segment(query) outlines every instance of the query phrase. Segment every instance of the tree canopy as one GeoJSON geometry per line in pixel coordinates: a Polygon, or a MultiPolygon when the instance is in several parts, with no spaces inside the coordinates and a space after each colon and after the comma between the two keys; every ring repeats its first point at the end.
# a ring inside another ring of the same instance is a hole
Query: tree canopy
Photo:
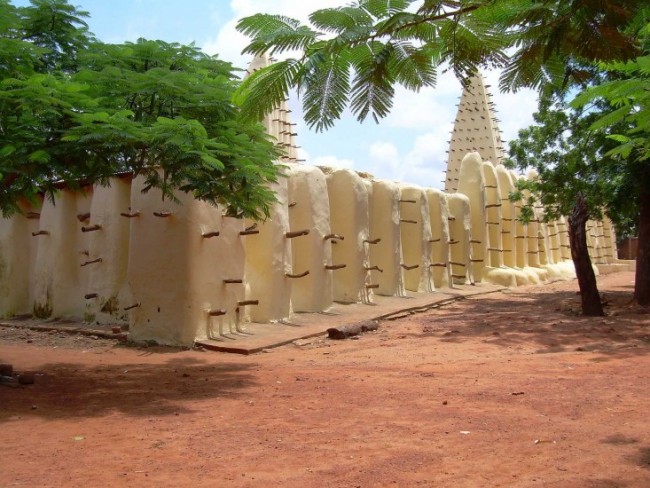
{"type": "Polygon", "coordinates": [[[539,89],[550,86],[565,87],[584,82],[593,75],[592,62],[631,59],[640,52],[634,31],[643,27],[640,11],[648,8],[647,0],[631,2],[578,0],[359,0],[347,6],[319,10],[311,13],[308,26],[286,16],[259,14],[242,19],[237,26],[240,31],[253,39],[243,52],[254,54],[298,51],[297,57],[290,57],[254,74],[238,90],[238,100],[245,114],[253,118],[259,118],[285,97],[292,86],[302,95],[306,123],[317,130],[330,128],[348,106],[360,122],[370,116],[376,121],[390,112],[395,85],[401,85],[413,90],[435,85],[437,72],[440,67],[453,70],[464,81],[481,66],[502,67],[501,90],[515,90],[525,86],[539,89]]]}
{"type": "Polygon", "coordinates": [[[195,197],[223,207],[229,215],[259,218],[267,215],[274,196],[267,183],[277,180],[280,167],[272,164],[280,155],[259,124],[243,119],[231,100],[238,81],[235,70],[230,64],[203,53],[194,46],[141,39],[134,43],[108,44],[98,41],[88,31],[85,21],[87,14],[68,4],[66,0],[32,0],[30,7],[16,8],[6,0],[0,0],[0,179],[2,183],[0,209],[6,216],[18,210],[17,202],[22,198],[34,198],[41,192],[52,195],[61,181],[74,188],[86,183],[105,182],[115,173],[129,171],[146,176],[147,188],[160,188],[165,198],[174,199],[174,190],[192,192],[195,197]]]}

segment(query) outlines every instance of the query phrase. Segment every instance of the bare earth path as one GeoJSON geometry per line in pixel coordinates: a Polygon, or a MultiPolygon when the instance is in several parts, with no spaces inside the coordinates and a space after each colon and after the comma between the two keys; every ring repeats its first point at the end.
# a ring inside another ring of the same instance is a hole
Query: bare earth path
{"type": "Polygon", "coordinates": [[[577,316],[576,282],[529,287],[464,300],[433,311],[382,324],[379,331],[354,340],[337,342],[319,338],[248,357],[198,351],[124,347],[106,340],[12,329],[0,329],[0,362],[13,364],[16,370],[37,372],[35,385],[19,387],[0,386],[0,487],[206,486],[364,487],[391,486],[490,487],[494,486],[609,487],[650,487],[650,317],[647,310],[625,305],[632,289],[633,274],[625,272],[602,277],[599,284],[610,303],[608,318],[587,319],[577,316]]]}

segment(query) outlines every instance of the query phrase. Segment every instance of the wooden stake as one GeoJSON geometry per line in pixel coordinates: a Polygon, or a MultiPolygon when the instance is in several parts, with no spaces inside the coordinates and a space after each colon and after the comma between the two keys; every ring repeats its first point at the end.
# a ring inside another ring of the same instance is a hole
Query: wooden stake
{"type": "Polygon", "coordinates": [[[95,224],[95,225],[87,227],[81,227],[81,231],[85,233],[87,232],[91,232],[95,231],[100,230],[102,229],[101,225],[95,224]]]}
{"type": "Polygon", "coordinates": [[[88,265],[102,262],[102,258],[101,257],[93,260],[87,261],[81,264],[80,267],[84,267],[88,265]]]}
{"type": "Polygon", "coordinates": [[[340,264],[336,265],[325,265],[325,269],[328,270],[336,270],[346,268],[347,265],[345,264],[340,264]]]}
{"type": "Polygon", "coordinates": [[[285,234],[286,238],[294,238],[302,236],[310,235],[310,231],[311,230],[307,229],[305,230],[288,232],[285,234]]]}
{"type": "Polygon", "coordinates": [[[293,274],[287,273],[284,275],[288,278],[296,279],[297,278],[301,278],[306,276],[310,274],[310,271],[308,270],[304,272],[299,274],[293,274]]]}

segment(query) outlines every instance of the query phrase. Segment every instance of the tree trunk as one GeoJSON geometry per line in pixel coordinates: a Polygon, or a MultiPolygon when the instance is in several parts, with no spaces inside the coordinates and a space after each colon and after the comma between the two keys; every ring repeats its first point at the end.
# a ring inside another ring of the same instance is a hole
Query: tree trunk
{"type": "Polygon", "coordinates": [[[588,212],[584,195],[579,194],[577,198],[571,215],[569,218],[569,233],[572,259],[575,267],[581,296],[581,305],[583,315],[590,316],[603,316],[604,313],[597,286],[597,282],[588,251],[586,235],[586,223],[588,219],[588,212]]]}
{"type": "Polygon", "coordinates": [[[635,286],[634,297],[638,304],[645,306],[650,305],[650,192],[645,192],[640,195],[639,202],[638,244],[635,280],[635,286]]]}

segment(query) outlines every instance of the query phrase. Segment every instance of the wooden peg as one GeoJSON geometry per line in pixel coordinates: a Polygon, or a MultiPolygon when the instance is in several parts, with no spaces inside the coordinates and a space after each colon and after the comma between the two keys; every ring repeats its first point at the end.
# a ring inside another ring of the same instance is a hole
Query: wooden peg
{"type": "Polygon", "coordinates": [[[418,222],[416,220],[404,219],[400,219],[401,224],[402,223],[417,224],[418,222]]]}
{"type": "Polygon", "coordinates": [[[377,244],[381,241],[381,238],[378,238],[374,239],[367,239],[362,242],[372,245],[377,244]]]}
{"type": "Polygon", "coordinates": [[[97,298],[98,294],[96,293],[91,293],[84,295],[84,297],[86,300],[90,299],[97,298]]]}
{"type": "Polygon", "coordinates": [[[455,240],[451,240],[447,242],[449,243],[447,244],[451,245],[459,243],[461,241],[455,240]]]}
{"type": "Polygon", "coordinates": [[[166,211],[162,211],[164,212],[153,212],[153,215],[157,217],[164,218],[168,217],[172,215],[172,212],[166,211]]]}
{"type": "Polygon", "coordinates": [[[50,233],[49,231],[44,230],[40,230],[36,232],[32,232],[32,236],[47,235],[51,234],[50,233]]]}
{"type": "Polygon", "coordinates": [[[240,232],[239,235],[243,236],[259,234],[261,232],[257,229],[253,229],[255,228],[248,230],[249,229],[240,232]]]}
{"type": "Polygon", "coordinates": [[[475,244],[482,244],[482,241],[473,239],[469,241],[470,243],[475,244]]]}
{"type": "Polygon", "coordinates": [[[214,310],[209,310],[208,313],[209,316],[222,316],[227,314],[227,311],[224,309],[218,309],[214,310]]]}
{"type": "Polygon", "coordinates": [[[80,222],[83,222],[89,220],[91,215],[90,212],[88,212],[86,213],[79,214],[78,213],[77,218],[80,222]]]}
{"type": "Polygon", "coordinates": [[[329,235],[325,235],[323,239],[326,240],[344,240],[344,236],[337,234],[327,234],[329,235]]]}
{"type": "Polygon", "coordinates": [[[292,278],[293,279],[305,277],[310,274],[310,271],[308,270],[304,272],[299,274],[293,274],[287,273],[284,275],[288,278],[292,278]]]}
{"type": "Polygon", "coordinates": [[[85,233],[87,232],[91,232],[95,231],[100,230],[102,229],[101,225],[96,224],[91,226],[85,227],[81,227],[81,231],[85,233]]]}
{"type": "Polygon", "coordinates": [[[379,288],[379,284],[366,284],[365,287],[367,289],[375,289],[379,288]]]}
{"type": "Polygon", "coordinates": [[[297,202],[293,201],[294,202],[290,202],[288,205],[289,208],[295,207],[297,204],[297,202]]]}
{"type": "Polygon", "coordinates": [[[377,266],[376,265],[374,266],[368,266],[363,268],[367,271],[379,271],[377,272],[383,273],[383,270],[377,266]]]}
{"type": "Polygon", "coordinates": [[[138,217],[140,216],[140,212],[138,211],[134,212],[128,212],[130,213],[124,212],[120,213],[120,215],[126,218],[133,218],[138,217]]]}
{"type": "Polygon", "coordinates": [[[438,239],[429,239],[428,242],[433,243],[440,242],[441,240],[441,238],[436,238],[438,239]]]}
{"type": "Polygon", "coordinates": [[[347,265],[345,264],[339,264],[337,265],[325,265],[325,269],[328,270],[337,270],[341,269],[346,268],[347,265]]]}
{"type": "Polygon", "coordinates": [[[417,200],[413,199],[400,199],[399,202],[402,203],[417,203],[417,200]]]}
{"type": "Polygon", "coordinates": [[[216,237],[220,235],[220,232],[218,231],[210,231],[212,232],[203,233],[202,236],[204,238],[209,238],[216,237]]]}
{"type": "Polygon", "coordinates": [[[467,267],[466,266],[464,263],[456,262],[451,262],[450,260],[450,264],[457,266],[463,267],[467,267]]]}
{"type": "Polygon", "coordinates": [[[127,311],[132,309],[137,308],[141,306],[141,304],[142,303],[138,302],[134,304],[123,308],[124,311],[127,311]]]}
{"type": "Polygon", "coordinates": [[[238,306],[258,305],[259,305],[259,300],[244,300],[242,301],[238,301],[238,306]]]}
{"type": "Polygon", "coordinates": [[[420,267],[418,266],[420,265],[410,265],[410,266],[405,264],[401,264],[401,267],[406,270],[412,270],[420,267]]]}
{"type": "Polygon", "coordinates": [[[306,230],[288,232],[285,234],[286,238],[294,238],[302,236],[305,236],[310,234],[310,230],[308,229],[304,229],[306,230]]]}
{"type": "Polygon", "coordinates": [[[430,264],[430,267],[447,267],[447,264],[445,263],[434,263],[430,264]]]}
{"type": "Polygon", "coordinates": [[[81,264],[80,267],[84,267],[88,265],[102,262],[102,258],[101,257],[93,260],[87,261],[81,264]]]}
{"type": "Polygon", "coordinates": [[[224,279],[223,282],[225,284],[239,284],[243,283],[243,279],[224,279]]]}
{"type": "Polygon", "coordinates": [[[485,205],[485,207],[486,209],[491,208],[497,208],[502,206],[502,204],[498,203],[500,204],[489,204],[485,205]]]}

